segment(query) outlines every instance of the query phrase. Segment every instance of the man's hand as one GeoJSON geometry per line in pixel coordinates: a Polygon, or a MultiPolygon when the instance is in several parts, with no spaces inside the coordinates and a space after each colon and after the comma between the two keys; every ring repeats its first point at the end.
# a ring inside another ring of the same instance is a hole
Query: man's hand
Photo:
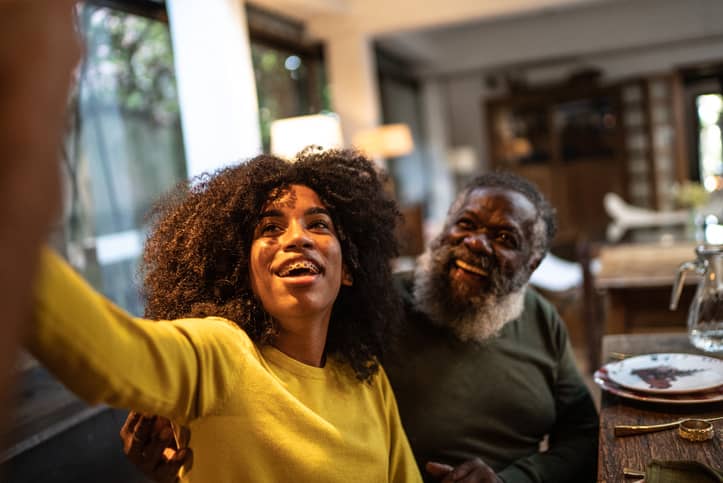
{"type": "Polygon", "coordinates": [[[455,468],[449,465],[435,462],[427,462],[425,467],[428,474],[443,483],[461,482],[468,483],[502,483],[493,470],[479,458],[474,458],[463,463],[455,468]]]}
{"type": "Polygon", "coordinates": [[[129,460],[134,464],[148,477],[159,483],[175,483],[178,479],[179,470],[183,467],[186,472],[190,471],[193,461],[193,454],[191,449],[186,446],[190,437],[190,432],[185,428],[181,428],[182,434],[179,438],[179,444],[183,447],[178,447],[170,421],[157,416],[145,416],[135,412],[130,412],[120,432],[124,451],[129,460]]]}

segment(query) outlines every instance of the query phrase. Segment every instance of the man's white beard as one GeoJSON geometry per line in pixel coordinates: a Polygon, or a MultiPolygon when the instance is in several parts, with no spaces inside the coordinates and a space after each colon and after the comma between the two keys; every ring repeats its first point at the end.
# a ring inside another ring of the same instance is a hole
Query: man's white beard
{"type": "Polygon", "coordinates": [[[414,292],[416,307],[426,314],[435,325],[449,328],[460,340],[465,341],[483,342],[498,335],[502,328],[509,322],[518,318],[522,312],[524,303],[524,296],[527,284],[505,295],[498,295],[490,293],[479,295],[470,300],[469,307],[457,311],[447,294],[441,293],[448,291],[441,289],[440,284],[442,276],[448,281],[449,274],[433,274],[431,250],[427,249],[418,259],[415,271],[414,292]]]}

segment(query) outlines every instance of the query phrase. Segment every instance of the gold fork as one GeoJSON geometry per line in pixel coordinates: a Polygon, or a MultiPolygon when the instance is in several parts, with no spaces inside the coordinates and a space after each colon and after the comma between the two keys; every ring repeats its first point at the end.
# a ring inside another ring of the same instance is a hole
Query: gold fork
{"type": "MultiPolygon", "coordinates": [[[[667,423],[652,425],[616,425],[614,428],[614,436],[625,436],[660,431],[677,427],[679,426],[681,422],[692,418],[687,418],[685,419],[667,423]]],[[[723,419],[723,416],[713,417],[714,418],[700,419],[703,421],[708,422],[712,422],[723,419]]]]}

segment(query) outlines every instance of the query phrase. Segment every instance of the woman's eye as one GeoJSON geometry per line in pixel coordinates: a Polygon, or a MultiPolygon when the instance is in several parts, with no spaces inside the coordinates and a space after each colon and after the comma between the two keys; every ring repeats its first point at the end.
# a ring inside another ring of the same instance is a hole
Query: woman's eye
{"type": "Polygon", "coordinates": [[[330,227],[330,223],[327,222],[323,220],[316,220],[309,223],[309,228],[312,229],[317,229],[328,230],[330,227]]]}
{"type": "Polygon", "coordinates": [[[262,226],[259,231],[261,235],[272,235],[278,233],[281,229],[279,225],[269,223],[262,226]]]}

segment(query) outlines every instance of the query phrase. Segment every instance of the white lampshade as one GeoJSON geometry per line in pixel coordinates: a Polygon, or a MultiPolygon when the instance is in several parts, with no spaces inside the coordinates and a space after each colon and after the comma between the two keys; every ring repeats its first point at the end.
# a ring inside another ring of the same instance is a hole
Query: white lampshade
{"type": "Polygon", "coordinates": [[[400,123],[398,124],[390,124],[359,132],[353,137],[353,145],[364,152],[369,156],[373,158],[389,158],[407,155],[413,151],[414,147],[412,136],[409,128],[406,124],[400,123]]]}
{"type": "Polygon", "coordinates": [[[287,159],[293,159],[298,152],[310,145],[319,146],[324,149],[341,147],[343,141],[340,122],[338,116],[331,114],[320,114],[295,117],[276,120],[271,123],[271,131],[270,136],[271,144],[270,149],[272,154],[287,159]]]}
{"type": "Polygon", "coordinates": [[[453,172],[460,174],[472,174],[479,170],[476,149],[470,146],[460,146],[449,149],[447,152],[447,158],[449,165],[453,172]]]}

